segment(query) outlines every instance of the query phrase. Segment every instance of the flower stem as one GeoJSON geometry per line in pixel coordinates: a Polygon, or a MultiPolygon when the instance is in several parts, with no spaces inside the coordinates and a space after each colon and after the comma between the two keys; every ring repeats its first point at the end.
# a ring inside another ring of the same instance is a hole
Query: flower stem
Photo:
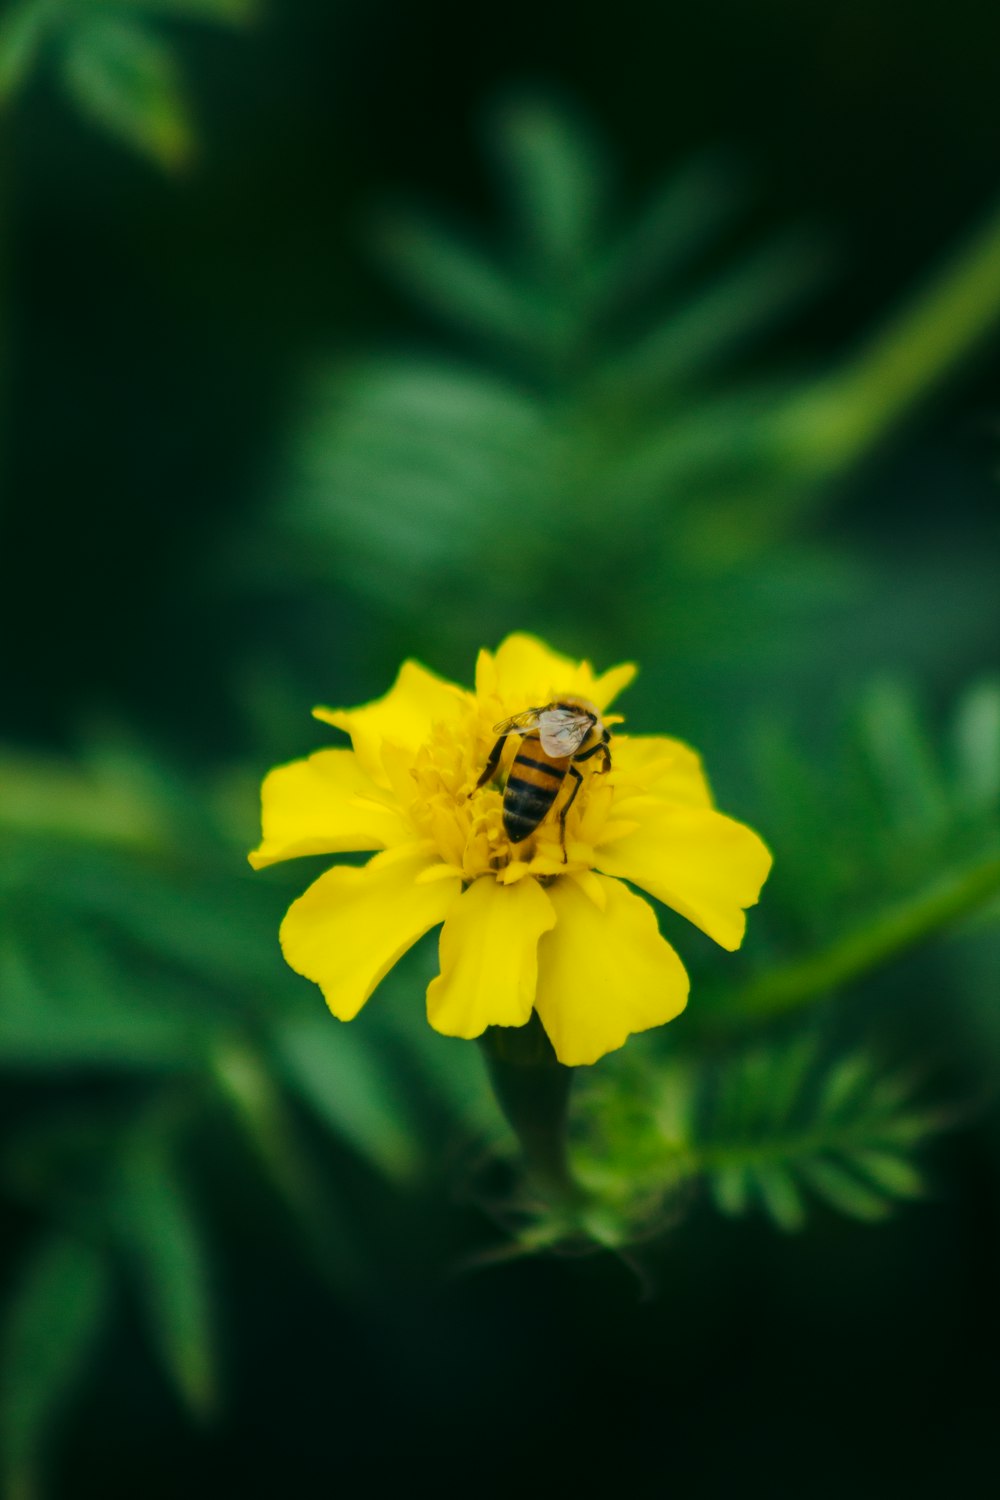
{"type": "Polygon", "coordinates": [[[489,1027],[481,1040],[492,1086],[501,1109],[521,1145],[527,1170],[535,1185],[554,1201],[567,1204],[580,1197],[569,1167],[567,1135],[568,1105],[574,1070],[559,1063],[535,1011],[527,1024],[519,1028],[489,1027]]]}
{"type": "Polygon", "coordinates": [[[1000,317],[1000,208],[995,208],[976,233],[933,274],[844,366],[809,390],[785,415],[788,435],[795,433],[803,457],[819,478],[839,472],[856,463],[985,340],[1000,317]]]}
{"type": "Polygon", "coordinates": [[[723,1029],[741,1021],[769,1019],[798,1009],[899,955],[968,913],[1000,891],[1000,855],[995,854],[949,876],[854,928],[820,951],[766,973],[736,992],[705,1020],[707,1030],[723,1029]]]}

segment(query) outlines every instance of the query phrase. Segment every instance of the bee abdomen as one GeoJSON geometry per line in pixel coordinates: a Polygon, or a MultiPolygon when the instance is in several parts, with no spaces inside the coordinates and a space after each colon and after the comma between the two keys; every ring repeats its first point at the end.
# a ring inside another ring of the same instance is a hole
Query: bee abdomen
{"type": "Polygon", "coordinates": [[[505,831],[513,844],[523,841],[538,827],[554,801],[565,775],[564,766],[543,761],[527,755],[519,755],[512,767],[505,786],[503,804],[503,819],[505,831]]]}

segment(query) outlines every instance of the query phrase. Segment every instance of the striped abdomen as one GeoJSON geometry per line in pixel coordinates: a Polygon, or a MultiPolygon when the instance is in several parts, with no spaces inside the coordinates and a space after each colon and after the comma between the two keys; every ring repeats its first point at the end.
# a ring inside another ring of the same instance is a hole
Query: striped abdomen
{"type": "Polygon", "coordinates": [[[571,757],[550,758],[542,749],[538,735],[525,736],[508,775],[503,796],[503,820],[505,831],[513,844],[525,839],[539,826],[554,802],[570,765],[571,757]]]}

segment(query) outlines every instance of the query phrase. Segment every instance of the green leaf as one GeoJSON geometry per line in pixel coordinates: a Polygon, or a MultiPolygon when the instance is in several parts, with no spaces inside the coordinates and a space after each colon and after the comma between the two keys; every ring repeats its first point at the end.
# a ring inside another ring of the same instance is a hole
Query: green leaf
{"type": "Polygon", "coordinates": [[[68,38],[63,63],[63,82],[82,109],[111,134],[168,170],[180,169],[190,161],[194,145],[191,122],[172,49],[150,32],[128,22],[98,17],[76,25],[68,38]]]}
{"type": "Polygon", "coordinates": [[[749,1208],[750,1177],[747,1167],[735,1166],[721,1166],[710,1174],[709,1185],[712,1196],[719,1211],[727,1217],[739,1217],[745,1214],[749,1208]]]}
{"type": "Polygon", "coordinates": [[[5,836],[22,831],[35,835],[46,834],[84,843],[142,849],[162,845],[167,833],[160,808],[135,783],[134,768],[131,779],[121,776],[114,780],[91,767],[37,754],[29,756],[3,747],[0,751],[0,828],[5,836]]]}
{"type": "Polygon", "coordinates": [[[127,1143],[113,1205],[113,1222],[133,1272],[150,1338],[169,1378],[183,1402],[196,1418],[206,1419],[217,1404],[217,1374],[208,1257],[201,1226],[189,1202],[187,1190],[171,1158],[168,1145],[158,1129],[145,1128],[127,1143]]]}
{"type": "Polygon", "coordinates": [[[358,1295],[365,1286],[369,1270],[350,1231],[348,1215],[338,1213],[325,1180],[301,1139],[287,1101],[273,1080],[270,1068],[242,1041],[235,1040],[217,1047],[212,1058],[212,1073],[221,1094],[227,1101],[272,1184],[294,1216],[318,1267],[338,1292],[358,1295]]]}
{"type": "MultiPolygon", "coordinates": [[[[383,599],[386,589],[433,604],[445,579],[456,587],[466,587],[497,528],[523,515],[528,540],[540,529],[527,521],[538,514],[543,491],[540,475],[550,443],[542,414],[528,393],[509,381],[447,364],[402,359],[394,361],[365,361],[340,379],[325,383],[301,438],[299,465],[303,482],[289,523],[308,549],[311,567],[349,567],[351,586],[367,588],[383,599]]],[[[498,556],[493,578],[502,577],[503,559],[498,556]]]]}
{"type": "Polygon", "coordinates": [[[492,260],[447,230],[399,215],[384,215],[374,237],[374,246],[383,263],[409,292],[464,332],[522,353],[545,351],[549,345],[552,331],[551,312],[539,294],[524,286],[492,260]]]}
{"type": "Polygon", "coordinates": [[[41,51],[47,30],[53,18],[52,0],[22,0],[9,9],[0,21],[0,105],[12,98],[25,82],[41,51]]]}
{"type": "Polygon", "coordinates": [[[526,253],[524,258],[540,283],[564,288],[567,275],[578,275],[594,250],[601,213],[604,172],[600,149],[582,123],[543,100],[523,100],[501,109],[494,123],[495,148],[505,172],[515,222],[526,253]]]}
{"type": "Polygon", "coordinates": [[[810,1108],[810,1094],[817,1065],[817,1049],[815,1039],[807,1029],[798,1037],[793,1036],[764,1055],[767,1060],[760,1077],[761,1106],[764,1121],[773,1128],[787,1128],[788,1122],[796,1120],[810,1108]]]}
{"type": "Polygon", "coordinates": [[[635,396],[660,393],[666,387],[714,373],[721,362],[741,351],[744,346],[788,312],[818,285],[822,262],[812,241],[800,235],[790,235],[763,248],[699,290],[688,294],[675,312],[658,323],[644,338],[604,367],[601,375],[602,383],[635,396]]]}
{"type": "Polygon", "coordinates": [[[67,1402],[81,1380],[108,1303],[108,1279],[103,1258],[90,1246],[56,1235],[37,1249],[14,1291],[0,1345],[0,1433],[7,1500],[34,1500],[39,1494],[41,1464],[53,1450],[55,1430],[67,1402]]]}
{"type": "Polygon", "coordinates": [[[734,1065],[721,1093],[719,1114],[726,1127],[734,1136],[748,1138],[764,1131],[771,1122],[770,1091],[774,1055],[763,1047],[748,1049],[734,1065]]]}
{"type": "Polygon", "coordinates": [[[817,1194],[831,1206],[848,1216],[868,1222],[878,1222],[888,1217],[892,1210],[892,1202],[886,1195],[860,1181],[847,1169],[835,1162],[817,1158],[803,1160],[799,1165],[799,1172],[817,1194]]]}
{"type": "Polygon", "coordinates": [[[912,695],[898,682],[883,680],[871,684],[863,698],[861,726],[865,747],[880,781],[887,807],[894,810],[898,824],[905,828],[939,829],[948,819],[948,801],[941,771],[936,763],[927,733],[921,724],[912,695]]]}
{"type": "Polygon", "coordinates": [[[268,914],[268,905],[248,878],[236,883],[229,872],[222,880],[192,871],[185,880],[169,879],[158,868],[121,862],[85,861],[65,869],[55,890],[81,918],[95,917],[135,940],[143,948],[204,979],[251,986],[267,973],[274,959],[272,936],[260,920],[268,914]]]}
{"type": "MultiPolygon", "coordinates": [[[[692,407],[676,402],[659,411],[655,420],[637,427],[629,444],[620,442],[599,482],[606,502],[618,513],[627,507],[638,516],[647,515],[651,506],[684,495],[689,505],[706,490],[725,482],[726,468],[738,467],[755,458],[761,416],[776,399],[775,394],[759,386],[719,396],[707,396],[692,407]]],[[[670,555],[669,544],[662,549],[665,559],[670,555]]]]}
{"type": "Polygon", "coordinates": [[[437,943],[424,941],[380,986],[380,1006],[372,1008],[371,1023],[376,1046],[385,1048],[405,1071],[408,1090],[418,1102],[422,1118],[441,1121],[451,1142],[464,1135],[468,1139],[500,1139],[505,1130],[480,1049],[455,1038],[444,1037],[428,1025],[425,1005],[413,1002],[439,970],[437,943]]]}
{"type": "Polygon", "coordinates": [[[145,990],[139,1006],[122,997],[122,972],[107,953],[69,928],[63,928],[58,946],[46,956],[51,961],[44,968],[38,955],[28,953],[12,932],[0,942],[0,1063],[28,1071],[115,1067],[169,1069],[190,1060],[195,1053],[193,1017],[170,1006],[152,1006],[145,990]]]}
{"type": "Polygon", "coordinates": [[[860,1101],[864,1098],[872,1083],[870,1060],[862,1052],[843,1056],[830,1069],[823,1084],[818,1106],[822,1113],[832,1121],[850,1117],[852,1109],[856,1110],[860,1101]]]}
{"type": "Polygon", "coordinates": [[[634,302],[670,277],[674,277],[703,253],[741,206],[745,193],[731,165],[717,156],[705,156],[686,162],[656,194],[604,258],[596,277],[604,306],[609,312],[634,302]]]}
{"type": "Polygon", "coordinates": [[[1000,813],[1000,681],[987,680],[975,684],[966,691],[959,703],[955,718],[953,732],[956,796],[957,805],[975,812],[1000,813]]]}
{"type": "Polygon", "coordinates": [[[888,1197],[902,1200],[909,1199],[918,1200],[925,1196],[926,1188],[922,1175],[914,1165],[903,1156],[894,1152],[874,1150],[862,1150],[853,1154],[852,1165],[888,1197]]]}
{"type": "Polygon", "coordinates": [[[804,1226],[806,1215],[804,1204],[790,1173],[777,1163],[759,1167],[752,1173],[752,1179],[767,1211],[777,1226],[786,1232],[796,1232],[804,1226]]]}
{"type": "MultiPolygon", "coordinates": [[[[734,1054],[702,1068],[698,1076],[701,1098],[687,1150],[691,1171],[704,1174],[717,1207],[729,1216],[746,1212],[755,1196],[778,1226],[792,1231],[804,1224],[806,1204],[801,1188],[806,1187],[833,1207],[858,1219],[874,1220],[888,1215],[896,1203],[923,1196],[923,1180],[910,1158],[912,1149],[949,1122],[942,1111],[917,1107],[913,1102],[914,1079],[899,1072],[887,1073],[864,1050],[831,1056],[819,1033],[811,1029],[734,1054]]],[[[666,1177],[666,1142],[660,1172],[666,1177]]]]}
{"type": "MultiPolygon", "coordinates": [[[[794,746],[763,767],[769,782],[762,787],[759,826],[773,830],[772,842],[782,855],[774,880],[801,931],[783,943],[793,956],[782,958],[779,948],[769,965],[741,985],[731,987],[691,1023],[706,1030],[731,1030],[740,1018],[760,1020],[819,1002],[880,966],[955,927],[996,898],[1000,888],[1000,686],[990,681],[973,686],[961,699],[951,727],[949,755],[923,727],[912,694],[896,682],[882,680],[869,687],[848,724],[848,734],[830,765],[812,779],[796,773],[794,746]]],[[[809,752],[799,747],[797,761],[808,764],[809,752]]]]}
{"type": "Polygon", "coordinates": [[[301,1020],[285,1027],[275,1036],[276,1051],[288,1082],[338,1136],[343,1137],[380,1171],[400,1181],[413,1175],[421,1161],[416,1122],[400,1103],[398,1088],[385,1066],[356,1034],[328,1019],[301,1020]]]}

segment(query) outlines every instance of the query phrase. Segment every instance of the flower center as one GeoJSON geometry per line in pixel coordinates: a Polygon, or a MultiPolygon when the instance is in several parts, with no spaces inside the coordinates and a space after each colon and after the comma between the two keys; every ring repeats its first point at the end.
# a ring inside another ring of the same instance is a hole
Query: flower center
{"type": "Polygon", "coordinates": [[[458,719],[435,724],[428,740],[417,753],[410,773],[416,785],[416,795],[408,813],[422,835],[432,841],[444,862],[460,870],[466,882],[490,874],[507,884],[528,875],[545,879],[593,866],[593,841],[610,808],[611,788],[602,785],[604,778],[595,774],[592,760],[579,767],[583,780],[565,819],[565,839],[560,819],[576,781],[567,776],[530,836],[513,844],[504,826],[503,807],[505,782],[522,742],[517,734],[509,737],[493,780],[480,788],[476,786],[496,738],[491,726],[497,715],[491,704],[489,711],[472,699],[458,719]]]}

